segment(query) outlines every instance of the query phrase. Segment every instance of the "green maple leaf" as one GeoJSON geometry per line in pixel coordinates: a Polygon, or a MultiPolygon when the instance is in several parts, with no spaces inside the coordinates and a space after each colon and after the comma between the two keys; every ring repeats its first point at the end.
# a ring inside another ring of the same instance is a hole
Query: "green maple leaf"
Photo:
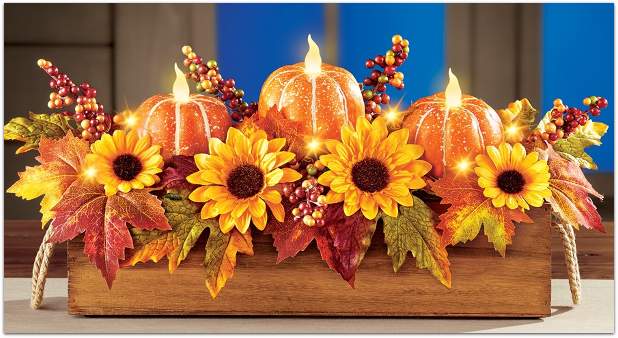
{"type": "Polygon", "coordinates": [[[122,267],[134,265],[138,262],[146,262],[150,260],[157,262],[164,257],[168,257],[170,273],[173,273],[195,245],[202,232],[209,227],[218,227],[217,219],[200,219],[200,206],[187,198],[191,191],[184,189],[171,189],[162,200],[162,206],[165,210],[165,214],[172,229],[171,231],[154,230],[146,231],[135,228],[130,229],[133,238],[134,248],[127,252],[126,258],[122,263],[122,267]]]}
{"type": "Polygon", "coordinates": [[[224,234],[220,229],[218,223],[210,228],[210,234],[206,246],[206,256],[203,263],[205,270],[205,281],[212,297],[214,299],[225,284],[228,278],[232,278],[236,261],[236,254],[239,252],[253,256],[253,250],[252,239],[249,228],[243,235],[236,229],[224,234]]]}
{"type": "Polygon", "coordinates": [[[399,216],[395,218],[383,213],[379,216],[383,219],[384,224],[385,242],[387,246],[387,253],[392,259],[394,271],[398,271],[405,261],[408,250],[415,257],[417,268],[426,269],[444,285],[449,288],[451,287],[450,263],[447,258],[448,254],[446,250],[441,237],[436,230],[437,216],[424,202],[413,195],[414,203],[412,207],[399,206],[399,216]]]}
{"type": "Polygon", "coordinates": [[[559,139],[553,146],[555,151],[564,158],[570,161],[578,163],[581,168],[586,168],[596,170],[599,169],[591,157],[585,152],[585,149],[594,145],[601,145],[600,139],[608,131],[608,125],[598,122],[594,122],[589,119],[582,129],[571,135],[566,139],[559,139]]]}
{"type": "Polygon", "coordinates": [[[25,142],[25,144],[16,151],[16,155],[33,149],[37,149],[42,135],[49,139],[58,139],[64,137],[70,130],[77,130],[68,124],[70,118],[59,114],[54,115],[40,114],[36,114],[30,111],[29,118],[19,117],[11,119],[4,127],[4,140],[16,140],[25,142]]]}

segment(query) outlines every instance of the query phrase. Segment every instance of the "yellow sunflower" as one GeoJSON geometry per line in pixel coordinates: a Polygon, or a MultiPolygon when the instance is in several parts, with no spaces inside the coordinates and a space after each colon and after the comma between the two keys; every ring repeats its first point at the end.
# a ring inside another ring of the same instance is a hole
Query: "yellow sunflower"
{"type": "Polygon", "coordinates": [[[407,144],[409,133],[407,127],[393,132],[389,135],[385,121],[379,116],[371,125],[365,117],[360,117],[356,124],[356,132],[350,125],[343,125],[341,133],[342,142],[335,140],[325,142],[330,154],[320,156],[320,161],[330,170],[319,176],[318,181],[321,185],[329,186],[331,190],[327,193],[327,203],[331,204],[344,201],[344,213],[349,216],[355,213],[360,209],[366,218],[371,219],[375,218],[380,207],[387,215],[394,217],[398,216],[398,204],[411,207],[414,203],[409,189],[420,189],[427,184],[421,177],[430,171],[432,165],[425,161],[417,160],[422,154],[424,150],[420,145],[407,144]]]}
{"type": "Polygon", "coordinates": [[[98,183],[104,185],[106,195],[110,196],[115,194],[119,190],[126,193],[134,189],[141,189],[159,182],[160,178],[156,174],[162,171],[163,163],[159,145],[151,145],[151,139],[149,135],[139,138],[137,132],[133,130],[127,134],[121,130],[116,130],[113,135],[103,134],[102,138],[91,145],[92,154],[86,155],[87,170],[93,174],[98,183]]]}
{"type": "Polygon", "coordinates": [[[263,230],[267,222],[266,205],[271,209],[276,219],[282,222],[284,218],[284,209],[281,203],[282,197],[274,186],[280,183],[292,182],[301,178],[300,174],[291,168],[278,168],[295,158],[295,154],[291,152],[280,151],[285,144],[285,139],[281,138],[268,141],[265,132],[260,130],[254,133],[248,138],[235,128],[229,128],[227,135],[226,144],[216,138],[211,138],[209,142],[209,154],[195,154],[195,162],[200,170],[186,178],[190,183],[203,185],[192,192],[189,197],[193,201],[206,203],[202,209],[201,214],[202,219],[212,218],[220,215],[219,222],[222,232],[227,233],[235,226],[244,234],[252,221],[258,229],[263,230]]]}
{"type": "Polygon", "coordinates": [[[478,182],[479,186],[484,189],[484,195],[492,199],[493,205],[498,208],[505,205],[511,209],[515,209],[519,206],[525,209],[529,209],[529,205],[540,207],[543,203],[543,199],[551,196],[551,192],[548,187],[550,175],[546,160],[538,160],[539,155],[536,151],[526,155],[526,151],[522,143],[517,143],[513,146],[507,143],[501,143],[498,148],[491,146],[486,147],[487,155],[481,154],[476,156],[476,162],[478,166],[474,170],[479,177],[478,182]]]}

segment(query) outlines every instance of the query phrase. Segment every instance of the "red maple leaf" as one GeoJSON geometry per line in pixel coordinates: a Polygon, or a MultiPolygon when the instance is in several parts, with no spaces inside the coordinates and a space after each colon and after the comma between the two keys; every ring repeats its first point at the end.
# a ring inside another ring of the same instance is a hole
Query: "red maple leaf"
{"type": "Polygon", "coordinates": [[[189,183],[186,179],[186,177],[198,171],[198,168],[195,163],[194,157],[192,156],[177,155],[172,157],[170,161],[167,162],[163,171],[160,175],[161,181],[156,187],[159,189],[168,188],[166,189],[181,188],[187,189],[191,191],[195,190],[199,186],[189,183]]]}
{"type": "Polygon", "coordinates": [[[489,241],[493,243],[496,250],[504,257],[507,244],[512,244],[512,238],[515,234],[515,226],[512,221],[532,223],[531,219],[520,209],[510,209],[505,206],[500,208],[494,207],[490,198],[484,196],[483,189],[477,183],[478,177],[472,173],[457,176],[448,172],[444,177],[437,181],[429,183],[434,192],[442,198],[442,204],[451,204],[447,211],[440,216],[440,222],[436,228],[443,230],[443,243],[452,245],[474,239],[479,232],[482,224],[489,241]]]}
{"type": "Polygon", "coordinates": [[[149,193],[151,189],[132,190],[128,193],[119,192],[111,196],[106,196],[103,186],[97,183],[82,180],[71,186],[52,210],[56,213],[56,217],[51,223],[52,235],[48,242],[61,242],[72,239],[84,231],[84,251],[100,271],[110,288],[119,269],[119,260],[123,260],[125,248],[132,248],[133,244],[127,223],[137,228],[145,230],[157,229],[166,230],[171,229],[161,204],[157,197],[149,193]]]}
{"type": "Polygon", "coordinates": [[[325,227],[308,227],[299,219],[295,219],[291,212],[294,207],[284,200],[284,206],[286,210],[285,222],[279,222],[271,216],[263,233],[273,235],[274,245],[278,251],[277,263],[289,257],[293,257],[301,251],[305,250],[311,242],[315,239],[322,258],[330,268],[338,272],[350,285],[354,287],[355,274],[369,246],[376,227],[377,219],[373,220],[366,219],[363,214],[359,212],[351,216],[345,216],[343,209],[343,203],[334,204],[329,206],[324,215],[325,227]]]}

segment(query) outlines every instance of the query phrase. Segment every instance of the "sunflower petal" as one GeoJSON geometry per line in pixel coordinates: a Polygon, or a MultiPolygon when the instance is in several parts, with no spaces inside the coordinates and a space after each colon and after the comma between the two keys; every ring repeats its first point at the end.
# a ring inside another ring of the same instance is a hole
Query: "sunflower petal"
{"type": "Polygon", "coordinates": [[[369,209],[361,209],[362,212],[364,216],[368,219],[372,220],[377,217],[378,209],[379,209],[376,203],[369,209]]]}
{"type": "Polygon", "coordinates": [[[408,194],[404,196],[392,196],[393,201],[394,200],[401,205],[404,206],[410,207],[413,206],[413,199],[411,194],[408,194]]]}
{"type": "Polygon", "coordinates": [[[203,171],[199,171],[194,173],[193,173],[186,177],[186,180],[190,183],[195,184],[206,185],[210,184],[210,183],[202,179],[201,174],[202,176],[203,171]]]}
{"type": "Polygon", "coordinates": [[[281,203],[282,199],[281,195],[278,191],[271,188],[272,189],[266,189],[261,195],[260,193],[260,197],[266,201],[274,203],[281,203]]]}
{"type": "Polygon", "coordinates": [[[345,195],[342,193],[337,193],[332,190],[331,190],[327,193],[326,198],[327,196],[327,204],[333,204],[338,203],[344,201],[344,199],[345,195]]]}
{"type": "Polygon", "coordinates": [[[251,199],[248,203],[248,208],[251,215],[255,217],[259,217],[263,215],[265,213],[266,209],[266,203],[261,198],[257,197],[253,199],[251,199]]]}
{"type": "Polygon", "coordinates": [[[127,149],[127,147],[126,136],[127,136],[123,130],[116,130],[113,134],[112,138],[114,146],[120,154],[125,153],[128,151],[132,151],[134,149],[127,149]]]}
{"type": "Polygon", "coordinates": [[[211,200],[204,205],[201,210],[201,218],[203,219],[207,219],[215,217],[219,214],[217,209],[215,205],[216,205],[216,201],[212,200],[211,200]]]}
{"type": "Polygon", "coordinates": [[[129,192],[131,189],[131,185],[130,183],[126,181],[122,181],[118,186],[118,190],[125,193],[129,192]]]}
{"type": "Polygon", "coordinates": [[[288,163],[296,157],[296,153],[291,152],[283,151],[285,152],[280,152],[276,153],[276,161],[274,167],[277,168],[284,164],[288,163]]]}
{"type": "Polygon", "coordinates": [[[298,181],[303,176],[295,170],[294,170],[290,168],[280,168],[283,172],[283,176],[280,180],[279,183],[285,183],[298,181]]]}
{"type": "Polygon", "coordinates": [[[216,204],[216,208],[217,208],[219,213],[223,215],[223,214],[227,214],[231,213],[234,209],[236,205],[236,200],[232,198],[227,198],[229,199],[218,200],[216,204]]]}
{"type": "Polygon", "coordinates": [[[231,215],[227,214],[221,214],[219,218],[219,222],[220,228],[223,233],[227,233],[234,228],[235,224],[234,219],[231,215]]]}
{"type": "Polygon", "coordinates": [[[135,147],[133,151],[134,154],[139,156],[140,155],[151,146],[151,138],[149,134],[146,134],[137,141],[135,147]]]}
{"type": "Polygon", "coordinates": [[[286,141],[286,139],[284,138],[277,138],[269,141],[268,142],[268,152],[271,153],[280,151],[285,145],[286,141]]]}
{"type": "Polygon", "coordinates": [[[279,203],[274,203],[267,201],[266,202],[268,206],[271,210],[273,214],[273,215],[279,222],[283,222],[284,221],[285,213],[283,206],[279,203]]]}
{"type": "Polygon", "coordinates": [[[337,175],[334,171],[330,170],[325,172],[318,177],[318,183],[321,185],[326,186],[330,186],[331,182],[337,177],[337,175]]]}
{"type": "Polygon", "coordinates": [[[389,203],[385,206],[380,206],[383,211],[389,216],[393,217],[397,217],[398,215],[398,204],[395,200],[389,199],[388,201],[389,203]]]}
{"type": "Polygon", "coordinates": [[[277,168],[265,175],[265,182],[266,186],[273,186],[279,183],[280,181],[283,177],[284,173],[282,169],[277,168]]]}
{"type": "Polygon", "coordinates": [[[345,198],[344,200],[346,204],[354,205],[359,204],[359,200],[360,196],[358,192],[358,190],[349,190],[342,194],[346,197],[345,198]]]}
{"type": "Polygon", "coordinates": [[[359,198],[361,209],[367,210],[373,208],[375,205],[376,204],[372,196],[367,193],[364,193],[360,194],[359,198]]]}
{"type": "Polygon", "coordinates": [[[237,229],[242,233],[245,234],[248,229],[250,225],[251,220],[251,216],[250,213],[243,213],[240,217],[235,219],[237,229]]]}
{"type": "Polygon", "coordinates": [[[211,199],[206,193],[206,192],[208,188],[207,186],[202,186],[197,188],[193,191],[190,193],[189,198],[191,201],[200,203],[203,202],[207,202],[211,200],[211,199]]]}
{"type": "Polygon", "coordinates": [[[344,213],[346,216],[350,216],[354,214],[359,210],[360,206],[356,204],[357,205],[353,205],[345,204],[343,205],[344,213]]]}
{"type": "Polygon", "coordinates": [[[492,203],[494,207],[499,208],[504,206],[506,202],[505,201],[505,195],[503,192],[496,197],[492,199],[492,203]]]}
{"type": "Polygon", "coordinates": [[[344,177],[339,176],[332,181],[330,187],[332,190],[338,193],[345,193],[349,188],[351,183],[347,183],[344,177]]]}
{"type": "Polygon", "coordinates": [[[252,220],[255,226],[260,230],[264,230],[267,223],[267,214],[265,213],[259,217],[252,217],[252,220]]]}
{"type": "Polygon", "coordinates": [[[508,194],[506,197],[506,203],[507,207],[511,209],[515,209],[517,208],[519,203],[518,202],[516,196],[512,195],[513,194],[508,194]]]}

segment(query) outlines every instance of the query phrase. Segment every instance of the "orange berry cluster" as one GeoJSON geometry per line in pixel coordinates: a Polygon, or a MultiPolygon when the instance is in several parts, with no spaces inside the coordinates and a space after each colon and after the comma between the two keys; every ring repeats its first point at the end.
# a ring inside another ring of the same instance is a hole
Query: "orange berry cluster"
{"type": "Polygon", "coordinates": [[[196,89],[201,92],[205,92],[214,95],[223,102],[230,109],[232,119],[237,122],[241,120],[245,117],[251,117],[257,112],[258,106],[256,102],[248,103],[244,101],[244,90],[236,88],[234,79],[230,78],[224,81],[223,77],[219,72],[219,68],[215,60],[210,60],[204,63],[203,58],[199,56],[193,51],[191,46],[186,45],[182,47],[182,52],[186,57],[182,63],[187,67],[189,67],[189,71],[184,73],[187,79],[192,79],[196,84],[196,89]]]}
{"type": "Polygon", "coordinates": [[[534,141],[540,138],[553,145],[561,138],[567,139],[572,134],[577,133],[587,122],[591,115],[595,117],[600,115],[600,110],[608,106],[608,101],[604,98],[598,98],[594,96],[590,96],[583,100],[584,105],[590,106],[587,110],[583,111],[574,107],[569,107],[563,103],[561,99],[558,98],[553,101],[554,106],[550,112],[551,116],[551,120],[544,127],[543,131],[537,130],[530,136],[530,140],[534,141]]]}
{"type": "Polygon", "coordinates": [[[381,114],[382,110],[380,104],[388,104],[390,101],[390,96],[385,93],[387,83],[399,90],[404,89],[404,74],[397,71],[397,67],[401,66],[408,57],[409,50],[409,41],[401,37],[401,35],[394,35],[392,38],[392,47],[383,55],[379,55],[372,59],[366,60],[365,65],[368,69],[373,69],[376,65],[384,69],[380,70],[373,70],[368,78],[367,76],[360,86],[365,104],[365,115],[367,119],[371,121],[381,114]],[[363,85],[370,88],[364,89],[363,85]]]}
{"type": "MultiPolygon", "coordinates": [[[[325,187],[317,183],[317,178],[325,169],[324,165],[319,160],[312,163],[306,163],[304,167],[300,172],[306,179],[299,183],[288,183],[283,186],[283,193],[292,205],[297,205],[292,211],[295,220],[302,220],[304,224],[311,227],[316,226],[321,227],[325,225],[323,217],[328,206],[326,197],[324,194],[325,187]]],[[[290,168],[297,170],[301,168],[301,163],[294,160],[289,165],[290,168]]]]}

